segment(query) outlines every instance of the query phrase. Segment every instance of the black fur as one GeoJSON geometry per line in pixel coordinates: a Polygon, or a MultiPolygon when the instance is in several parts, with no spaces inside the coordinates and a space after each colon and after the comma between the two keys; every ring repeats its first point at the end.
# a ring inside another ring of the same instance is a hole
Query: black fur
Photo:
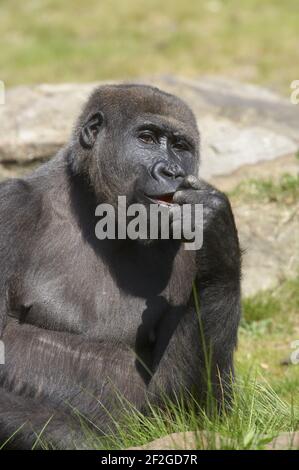
{"type": "Polygon", "coordinates": [[[30,448],[47,422],[43,435],[53,446],[61,448],[85,448],[89,445],[74,409],[86,416],[105,434],[111,427],[110,412],[116,420],[124,407],[117,398],[118,393],[140,410],[145,410],[147,402],[160,403],[164,394],[173,397],[183,391],[186,397],[189,391],[200,399],[205,398],[206,388],[204,357],[192,292],[192,282],[196,284],[200,301],[200,312],[205,341],[211,352],[211,378],[217,400],[229,399],[229,387],[223,387],[233,373],[233,357],[240,314],[240,254],[237,234],[229,202],[225,196],[203,181],[187,175],[198,175],[199,138],[194,115],[182,101],[155,88],[135,85],[103,86],[93,93],[80,116],[69,143],[50,161],[25,178],[8,181],[0,184],[0,332],[5,345],[6,361],[0,368],[0,443],[4,441],[20,428],[6,448],[30,448]],[[98,240],[95,236],[95,206],[101,202],[116,204],[118,195],[126,195],[130,202],[142,201],[146,205],[146,195],[156,196],[172,192],[174,203],[204,203],[204,245],[198,252],[184,250],[182,241],[159,240],[149,243],[125,240],[98,240]]]}

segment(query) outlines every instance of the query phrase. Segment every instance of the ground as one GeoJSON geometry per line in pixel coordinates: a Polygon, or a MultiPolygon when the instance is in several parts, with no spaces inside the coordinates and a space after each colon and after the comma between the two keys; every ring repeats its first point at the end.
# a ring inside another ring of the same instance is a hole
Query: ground
{"type": "MultiPolygon", "coordinates": [[[[290,401],[294,399],[298,401],[299,379],[299,364],[293,365],[289,359],[293,350],[290,343],[299,340],[299,276],[295,275],[290,278],[282,277],[280,281],[275,288],[262,291],[243,300],[243,317],[239,334],[239,344],[236,358],[237,370],[241,375],[250,369],[257,371],[261,377],[269,382],[282,398],[290,401]]],[[[273,232],[280,222],[279,234],[280,238],[288,230],[291,218],[295,218],[293,233],[298,236],[299,194],[299,181],[298,176],[284,175],[280,177],[275,185],[271,179],[251,180],[246,180],[235,188],[230,194],[233,206],[242,208],[243,213],[247,213],[248,205],[251,211],[251,223],[259,226],[259,210],[265,219],[269,213],[276,222],[276,227],[269,226],[269,232],[273,232]],[[283,221],[282,214],[288,214],[290,220],[286,219],[285,227],[281,222],[283,221]]],[[[299,275],[298,253],[295,251],[298,244],[292,242],[290,247],[297,263],[296,270],[299,275]]],[[[277,255],[275,249],[275,244],[271,243],[274,260],[277,255]]],[[[291,256],[283,261],[286,266],[291,260],[291,256]]],[[[282,251],[281,246],[276,246],[277,252],[282,251]]],[[[250,221],[247,217],[248,226],[250,221]]]]}

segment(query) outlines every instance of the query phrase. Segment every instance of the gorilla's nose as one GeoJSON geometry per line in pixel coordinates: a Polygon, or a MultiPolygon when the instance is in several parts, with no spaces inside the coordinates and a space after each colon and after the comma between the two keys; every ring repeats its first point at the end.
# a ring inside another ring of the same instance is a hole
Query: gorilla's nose
{"type": "Polygon", "coordinates": [[[179,178],[181,179],[185,177],[185,173],[183,169],[178,165],[179,164],[160,161],[153,165],[151,173],[152,173],[153,178],[157,180],[157,181],[164,180],[175,180],[179,178]]]}

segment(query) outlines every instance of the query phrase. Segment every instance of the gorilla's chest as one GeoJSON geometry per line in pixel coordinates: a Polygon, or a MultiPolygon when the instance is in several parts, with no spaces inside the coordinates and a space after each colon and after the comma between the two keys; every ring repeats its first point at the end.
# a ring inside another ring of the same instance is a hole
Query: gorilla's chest
{"type": "Polygon", "coordinates": [[[94,310],[96,319],[100,317],[98,335],[103,338],[119,338],[127,342],[134,344],[137,334],[142,342],[155,335],[155,330],[166,321],[170,328],[172,322],[177,322],[177,316],[184,312],[192,290],[192,282],[196,273],[194,254],[182,251],[176,254],[172,262],[162,256],[152,258],[150,263],[148,259],[139,258],[138,255],[127,258],[114,260],[113,268],[107,271],[106,265],[104,277],[101,269],[101,286],[95,294],[96,306],[94,310]]]}
{"type": "Polygon", "coordinates": [[[22,303],[27,309],[25,321],[51,329],[66,330],[81,333],[103,340],[118,340],[134,344],[138,333],[140,338],[149,337],[163,320],[174,321],[188,301],[192,288],[192,281],[196,273],[194,253],[180,249],[174,253],[163,250],[158,251],[150,249],[143,251],[144,247],[126,252],[106,252],[96,253],[87,243],[78,251],[75,243],[70,242],[68,247],[62,252],[58,249],[48,254],[48,258],[41,263],[37,256],[22,283],[22,303]]]}

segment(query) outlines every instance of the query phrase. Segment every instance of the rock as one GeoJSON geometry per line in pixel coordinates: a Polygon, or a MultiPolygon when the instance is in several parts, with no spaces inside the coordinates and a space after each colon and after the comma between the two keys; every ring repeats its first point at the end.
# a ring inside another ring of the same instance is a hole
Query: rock
{"type": "MultiPolygon", "coordinates": [[[[150,442],[142,446],[131,448],[127,450],[185,450],[210,449],[235,448],[234,442],[229,439],[216,433],[208,435],[208,433],[204,431],[196,432],[190,431],[188,432],[174,433],[160,438],[150,442]]],[[[267,450],[276,450],[299,449],[299,432],[295,432],[293,433],[283,433],[279,435],[263,447],[267,450]]]]}
{"type": "Polygon", "coordinates": [[[298,226],[299,204],[289,206],[284,206],[273,203],[268,203],[262,204],[255,203],[251,204],[232,205],[239,233],[240,242],[241,246],[244,250],[243,261],[243,273],[242,286],[243,296],[250,296],[263,289],[273,288],[283,280],[296,276],[298,269],[298,226]]]}
{"type": "Polygon", "coordinates": [[[165,88],[186,100],[193,108],[196,114],[207,114],[227,119],[245,126],[252,126],[260,128],[264,128],[279,134],[287,136],[291,138],[298,143],[299,137],[298,129],[299,117],[299,107],[290,103],[290,99],[283,98],[268,89],[258,86],[244,83],[219,77],[214,77],[208,76],[195,80],[173,77],[164,77],[161,83],[161,87],[165,88]]]}
{"type": "Polygon", "coordinates": [[[51,85],[21,86],[6,91],[6,103],[0,107],[0,161],[13,161],[24,162],[37,159],[49,158],[62,146],[66,143],[74,120],[78,114],[82,105],[96,84],[66,84],[64,85],[51,85]]]}
{"type": "MultiPolygon", "coordinates": [[[[263,88],[223,79],[209,77],[196,80],[189,80],[173,77],[161,77],[154,79],[147,79],[142,81],[156,85],[183,98],[194,109],[202,135],[202,157],[201,176],[208,178],[221,175],[228,175],[245,166],[259,163],[295,153],[299,147],[299,106],[292,105],[289,101],[263,88]]],[[[54,154],[67,140],[74,121],[83,103],[97,84],[40,85],[28,87],[19,87],[6,91],[6,105],[0,106],[0,161],[24,161],[47,158],[54,154]]]]}
{"type": "Polygon", "coordinates": [[[253,179],[257,180],[260,179],[269,179],[274,183],[278,183],[282,175],[286,173],[297,177],[299,169],[298,166],[299,160],[293,155],[277,157],[275,160],[259,162],[260,163],[249,165],[245,165],[228,175],[221,176],[221,175],[209,178],[210,182],[223,191],[231,191],[244,180],[253,179]]]}
{"type": "Polygon", "coordinates": [[[14,162],[0,163],[0,182],[6,179],[10,178],[21,177],[25,175],[30,173],[41,164],[40,161],[36,160],[31,160],[33,161],[19,162],[14,162]]]}
{"type": "Polygon", "coordinates": [[[296,151],[297,147],[293,141],[284,135],[277,134],[262,127],[253,126],[245,128],[238,124],[234,124],[230,121],[222,119],[218,120],[212,117],[206,117],[199,122],[202,138],[202,164],[200,172],[204,177],[209,179],[213,176],[227,175],[245,166],[254,165],[261,162],[271,161],[278,157],[285,156],[296,151]]]}
{"type": "Polygon", "coordinates": [[[285,450],[290,449],[295,450],[299,450],[299,431],[292,433],[282,433],[279,435],[268,444],[266,445],[266,449],[269,450],[285,450]]]}
{"type": "MultiPolygon", "coordinates": [[[[173,433],[169,435],[156,439],[144,445],[139,447],[134,447],[127,450],[188,450],[203,449],[207,449],[209,440],[205,431],[196,432],[192,431],[187,432],[181,432],[173,433]]],[[[216,448],[220,446],[220,437],[216,435],[212,437],[215,442],[215,446],[212,447],[216,448]]]]}

